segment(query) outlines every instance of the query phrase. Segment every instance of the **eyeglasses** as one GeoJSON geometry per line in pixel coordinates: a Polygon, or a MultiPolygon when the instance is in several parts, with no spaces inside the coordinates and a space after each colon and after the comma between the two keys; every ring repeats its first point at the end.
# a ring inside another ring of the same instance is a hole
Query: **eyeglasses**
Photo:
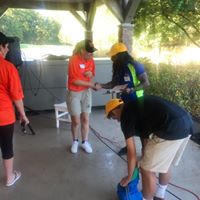
{"type": "Polygon", "coordinates": [[[90,52],[86,50],[84,51],[88,54],[93,54],[93,52],[90,52]]]}

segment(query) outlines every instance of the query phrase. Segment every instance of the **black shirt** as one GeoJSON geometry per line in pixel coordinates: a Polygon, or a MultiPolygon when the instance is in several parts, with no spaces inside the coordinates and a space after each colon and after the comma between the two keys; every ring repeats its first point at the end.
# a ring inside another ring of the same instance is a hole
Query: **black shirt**
{"type": "Polygon", "coordinates": [[[154,133],[156,135],[161,138],[169,140],[173,140],[182,139],[186,137],[191,134],[192,126],[192,120],[189,114],[182,108],[176,104],[166,100],[160,97],[154,96],[145,96],[136,101],[130,102],[124,105],[121,116],[121,128],[123,132],[126,139],[133,136],[139,136],[142,138],[148,138],[150,134],[154,133]]]}

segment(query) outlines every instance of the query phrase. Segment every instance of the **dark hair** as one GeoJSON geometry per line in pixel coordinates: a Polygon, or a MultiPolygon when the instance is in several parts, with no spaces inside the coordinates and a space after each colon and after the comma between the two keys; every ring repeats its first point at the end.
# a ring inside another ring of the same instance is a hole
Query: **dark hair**
{"type": "Polygon", "coordinates": [[[125,52],[121,52],[115,55],[116,58],[115,59],[113,62],[113,76],[114,78],[115,74],[119,72],[126,64],[130,62],[132,63],[134,60],[134,59],[126,50],[125,52]]]}
{"type": "Polygon", "coordinates": [[[0,33],[0,44],[4,45],[5,47],[5,44],[9,43],[13,43],[14,41],[14,39],[10,37],[7,37],[6,35],[1,32],[0,33]]]}
{"type": "Polygon", "coordinates": [[[0,42],[0,46],[1,45],[5,48],[7,43],[3,42],[0,42]]]}

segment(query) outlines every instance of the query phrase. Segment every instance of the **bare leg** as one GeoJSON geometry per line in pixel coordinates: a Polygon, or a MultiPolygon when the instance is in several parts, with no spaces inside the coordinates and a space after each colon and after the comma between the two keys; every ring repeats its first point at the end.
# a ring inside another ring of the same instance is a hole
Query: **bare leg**
{"type": "Polygon", "coordinates": [[[160,173],[159,176],[159,184],[163,185],[167,185],[168,184],[171,177],[171,175],[169,171],[166,173],[160,173]]]}
{"type": "Polygon", "coordinates": [[[13,158],[9,158],[11,159],[3,159],[3,165],[5,170],[5,174],[6,182],[11,182],[9,181],[13,180],[14,176],[13,169],[13,158]]]}
{"type": "Polygon", "coordinates": [[[160,197],[157,199],[164,199],[166,191],[170,178],[170,173],[169,171],[166,173],[160,173],[159,176],[159,183],[157,187],[157,190],[155,194],[155,197],[160,197]]]}
{"type": "Polygon", "coordinates": [[[156,178],[155,173],[148,171],[145,170],[141,168],[142,181],[142,185],[143,189],[142,191],[144,198],[148,200],[149,199],[153,199],[154,194],[156,190],[156,178]]]}
{"type": "Polygon", "coordinates": [[[81,113],[81,129],[82,139],[83,141],[88,140],[89,128],[89,113],[81,113]]]}
{"type": "Polygon", "coordinates": [[[73,140],[78,139],[78,138],[79,132],[78,134],[80,122],[80,117],[78,116],[71,116],[71,122],[72,120],[71,126],[72,136],[73,140]]]}

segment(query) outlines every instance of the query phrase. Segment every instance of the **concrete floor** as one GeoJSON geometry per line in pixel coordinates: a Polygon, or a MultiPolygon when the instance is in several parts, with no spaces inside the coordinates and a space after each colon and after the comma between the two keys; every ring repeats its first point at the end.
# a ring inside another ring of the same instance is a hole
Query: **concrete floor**
{"type": "MultiPolygon", "coordinates": [[[[94,108],[91,117],[91,121],[90,140],[92,144],[94,152],[91,154],[87,154],[80,148],[78,154],[74,155],[69,152],[71,141],[70,125],[62,121],[58,130],[55,126],[54,112],[41,112],[41,114],[29,116],[30,121],[37,135],[26,135],[22,134],[20,126],[16,123],[14,140],[15,154],[15,168],[21,170],[22,174],[21,178],[13,187],[7,188],[3,185],[2,162],[0,166],[0,199],[3,200],[71,200],[117,200],[116,190],[116,186],[122,177],[126,175],[126,163],[123,159],[127,157],[120,158],[115,152],[119,151],[124,145],[124,140],[118,123],[104,118],[104,110],[101,108],[94,108]]],[[[171,183],[191,191],[200,197],[200,161],[199,156],[200,150],[200,146],[192,141],[190,141],[187,147],[183,157],[178,167],[172,169],[173,174],[171,183]]],[[[195,200],[199,198],[186,191],[173,186],[169,186],[166,198],[166,200],[195,200]]],[[[140,156],[140,144],[138,140],[137,146],[138,155],[140,156]]]]}

